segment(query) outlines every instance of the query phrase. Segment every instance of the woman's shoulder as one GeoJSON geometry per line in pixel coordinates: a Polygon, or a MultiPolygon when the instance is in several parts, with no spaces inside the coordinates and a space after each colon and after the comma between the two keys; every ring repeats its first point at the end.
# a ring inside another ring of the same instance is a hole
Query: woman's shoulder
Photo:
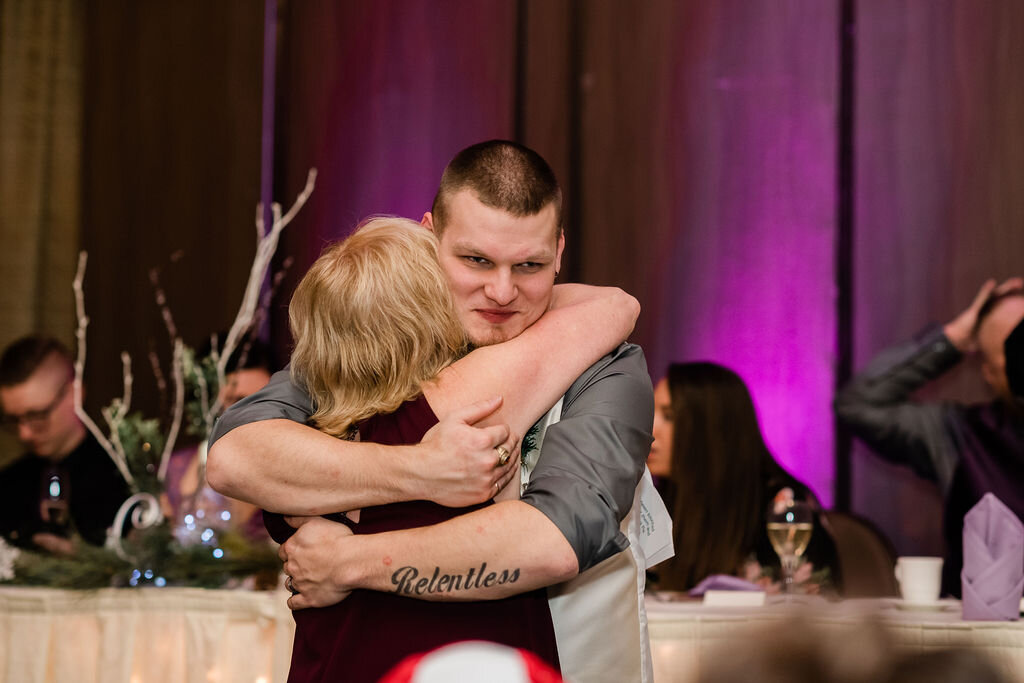
{"type": "Polygon", "coordinates": [[[359,424],[359,432],[360,440],[387,444],[407,444],[418,443],[426,432],[438,422],[437,417],[424,395],[420,395],[402,404],[396,411],[386,414],[379,414],[371,417],[359,424]]]}

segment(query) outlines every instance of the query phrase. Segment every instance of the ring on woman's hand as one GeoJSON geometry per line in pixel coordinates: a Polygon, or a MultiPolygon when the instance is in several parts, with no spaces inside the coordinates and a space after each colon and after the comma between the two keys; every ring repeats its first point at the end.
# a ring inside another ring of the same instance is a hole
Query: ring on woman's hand
{"type": "Polygon", "coordinates": [[[497,466],[504,466],[508,462],[510,455],[510,451],[502,445],[495,448],[498,454],[497,466]]]}
{"type": "Polygon", "coordinates": [[[286,576],[285,584],[285,588],[293,595],[299,594],[299,592],[293,585],[292,576],[286,576]]]}

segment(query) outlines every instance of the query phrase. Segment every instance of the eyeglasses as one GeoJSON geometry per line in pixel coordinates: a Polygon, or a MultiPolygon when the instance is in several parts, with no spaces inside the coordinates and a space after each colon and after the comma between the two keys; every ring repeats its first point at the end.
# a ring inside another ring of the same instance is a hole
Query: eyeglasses
{"type": "Polygon", "coordinates": [[[46,406],[39,410],[29,411],[20,415],[8,414],[3,415],[2,419],[3,427],[15,433],[21,424],[25,424],[31,431],[40,431],[47,426],[51,415],[65,395],[71,383],[69,378],[62,385],[53,400],[46,406]]]}

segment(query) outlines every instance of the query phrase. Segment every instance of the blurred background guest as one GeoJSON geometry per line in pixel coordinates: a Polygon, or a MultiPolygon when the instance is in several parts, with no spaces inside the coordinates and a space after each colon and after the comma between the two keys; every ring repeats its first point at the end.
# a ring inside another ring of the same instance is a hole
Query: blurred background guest
{"type": "MultiPolygon", "coordinates": [[[[232,355],[226,367],[225,385],[220,389],[220,398],[224,410],[259,390],[269,382],[270,377],[277,368],[275,357],[268,345],[259,339],[248,336],[240,341],[237,348],[232,355]]],[[[202,358],[211,354],[211,346],[209,342],[198,352],[202,358]]],[[[222,347],[227,337],[227,333],[219,333],[218,338],[218,347],[222,347]]]]}
{"type": "Polygon", "coordinates": [[[937,681],[944,683],[1001,683],[1008,682],[1007,677],[1003,676],[990,659],[980,652],[967,649],[957,649],[951,648],[913,653],[897,658],[884,680],[890,683],[933,683],[937,681]]]}
{"type": "Polygon", "coordinates": [[[943,592],[960,596],[963,516],[986,492],[992,492],[1024,520],[1024,409],[1012,397],[1007,377],[1004,345],[1013,330],[1024,318],[1024,279],[1012,278],[998,284],[991,279],[982,286],[971,305],[945,326],[927,331],[920,339],[884,351],[836,395],[835,408],[840,420],[884,459],[910,466],[918,476],[937,483],[945,499],[944,528],[946,559],[943,569],[943,592]],[[967,354],[975,352],[980,356],[982,377],[994,393],[992,401],[970,405],[953,402],[917,402],[912,393],[956,367],[967,354]]]}
{"type": "MultiPolygon", "coordinates": [[[[268,539],[258,507],[246,502],[221,495],[208,486],[205,479],[206,440],[196,447],[179,450],[172,454],[165,483],[164,514],[175,522],[180,522],[185,515],[194,514],[199,510],[219,516],[226,511],[229,516],[227,527],[237,530],[253,540],[268,539]]],[[[268,345],[259,339],[248,336],[241,340],[227,363],[224,383],[219,392],[223,411],[264,387],[277,367],[274,356],[268,345]]],[[[198,350],[197,359],[209,358],[212,350],[212,343],[208,341],[198,350]]],[[[221,332],[217,336],[217,347],[222,348],[227,335],[221,332]]]]}
{"type": "Polygon", "coordinates": [[[119,507],[130,494],[128,486],[112,461],[75,413],[73,391],[74,370],[70,353],[59,340],[42,336],[28,336],[15,341],[6,348],[0,358],[0,401],[4,425],[13,432],[26,450],[25,454],[0,472],[0,533],[16,545],[62,553],[73,553],[72,539],[76,533],[89,543],[102,545],[119,507]]]}
{"type": "Polygon", "coordinates": [[[812,492],[777,463],[764,442],[751,396],[742,378],[727,368],[711,362],[672,363],[665,377],[655,386],[654,442],[647,462],[672,516],[675,557],[653,568],[652,587],[665,590],[687,590],[711,574],[731,574],[770,585],[779,577],[779,561],[766,533],[766,512],[778,493],[788,487],[796,500],[807,501],[815,511],[814,529],[796,580],[804,582],[804,590],[815,591],[825,585],[838,589],[840,580],[835,545],[820,521],[818,501],[812,492]]]}
{"type": "Polygon", "coordinates": [[[950,683],[1003,683],[1009,680],[984,653],[967,649],[949,648],[905,653],[895,644],[898,639],[886,625],[874,619],[849,619],[839,628],[828,627],[806,615],[769,626],[758,626],[726,639],[711,653],[696,679],[700,683],[913,683],[924,681],[950,683]]]}

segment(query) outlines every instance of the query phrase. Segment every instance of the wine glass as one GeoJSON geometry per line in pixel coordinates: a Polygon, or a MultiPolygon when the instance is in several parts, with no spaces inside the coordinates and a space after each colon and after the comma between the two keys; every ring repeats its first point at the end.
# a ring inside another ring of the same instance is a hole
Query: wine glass
{"type": "Polygon", "coordinates": [[[793,577],[802,556],[808,545],[813,529],[813,511],[808,503],[783,497],[781,499],[777,497],[768,510],[767,519],[767,531],[769,539],[780,560],[782,571],[782,593],[793,593],[793,577]]]}
{"type": "Polygon", "coordinates": [[[40,503],[40,514],[47,532],[63,536],[69,533],[69,489],[65,469],[52,466],[47,468],[41,481],[42,488],[40,503]]]}

